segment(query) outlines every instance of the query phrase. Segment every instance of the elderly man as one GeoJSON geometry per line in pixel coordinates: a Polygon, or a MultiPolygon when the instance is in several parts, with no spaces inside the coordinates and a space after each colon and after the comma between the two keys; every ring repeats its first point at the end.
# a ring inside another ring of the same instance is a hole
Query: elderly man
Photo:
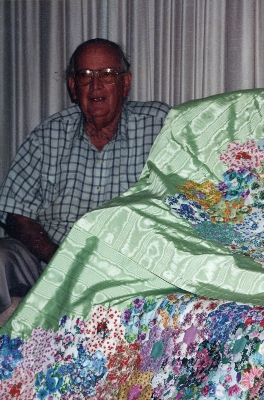
{"type": "Polygon", "coordinates": [[[170,107],[159,102],[132,102],[124,101],[130,89],[131,81],[130,65],[123,52],[117,44],[104,39],[92,39],[78,46],[71,58],[67,73],[68,88],[74,105],[50,117],[40,125],[28,136],[18,152],[0,190],[0,213],[1,221],[6,224],[7,237],[0,240],[0,313],[10,306],[10,295],[24,295],[36,281],[75,221],[84,214],[124,192],[137,181],[147,158],[150,149],[165,120],[170,107]]]}

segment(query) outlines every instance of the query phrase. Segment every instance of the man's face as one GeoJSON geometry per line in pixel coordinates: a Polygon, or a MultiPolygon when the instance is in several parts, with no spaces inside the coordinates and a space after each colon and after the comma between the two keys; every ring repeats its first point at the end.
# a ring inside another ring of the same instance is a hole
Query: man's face
{"type": "MultiPolygon", "coordinates": [[[[76,100],[82,111],[87,121],[92,121],[97,125],[101,127],[109,125],[121,111],[124,97],[126,97],[130,88],[131,80],[131,74],[129,73],[118,75],[114,84],[110,85],[103,84],[99,79],[97,74],[95,72],[92,82],[85,86],[80,86],[76,85],[74,78],[70,77],[68,82],[73,99],[76,100]]],[[[79,55],[77,60],[76,71],[81,69],[98,70],[105,68],[113,68],[117,72],[122,72],[122,65],[118,55],[111,47],[103,44],[93,44],[83,49],[79,55]]]]}

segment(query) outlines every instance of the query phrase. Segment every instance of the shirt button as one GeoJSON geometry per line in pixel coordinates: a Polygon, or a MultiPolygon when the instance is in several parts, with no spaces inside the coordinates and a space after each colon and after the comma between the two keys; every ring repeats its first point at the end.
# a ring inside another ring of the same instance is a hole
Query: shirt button
{"type": "Polygon", "coordinates": [[[100,191],[101,187],[99,186],[97,186],[97,190],[100,191]]]}
{"type": "Polygon", "coordinates": [[[102,159],[100,159],[100,163],[103,163],[104,160],[102,159]]]}

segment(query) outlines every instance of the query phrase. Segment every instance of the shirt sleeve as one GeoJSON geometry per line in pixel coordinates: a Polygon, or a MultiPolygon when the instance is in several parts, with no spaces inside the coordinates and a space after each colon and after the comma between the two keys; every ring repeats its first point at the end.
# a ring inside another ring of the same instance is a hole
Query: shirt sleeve
{"type": "Polygon", "coordinates": [[[28,217],[36,220],[37,218],[38,210],[42,202],[40,183],[40,177],[42,158],[38,137],[33,133],[29,135],[19,150],[13,161],[10,169],[5,179],[0,188],[0,220],[4,223],[8,212],[9,213],[14,213],[28,217]]]}

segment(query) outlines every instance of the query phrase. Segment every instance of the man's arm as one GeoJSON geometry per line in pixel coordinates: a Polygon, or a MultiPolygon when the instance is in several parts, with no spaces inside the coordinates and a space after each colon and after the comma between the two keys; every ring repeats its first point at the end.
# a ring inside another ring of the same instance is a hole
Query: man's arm
{"type": "Polygon", "coordinates": [[[6,221],[6,233],[11,237],[18,240],[26,246],[31,252],[33,254],[41,260],[48,263],[56,251],[58,246],[51,241],[48,236],[45,230],[35,221],[27,217],[21,215],[15,214],[8,214],[6,221]]]}

